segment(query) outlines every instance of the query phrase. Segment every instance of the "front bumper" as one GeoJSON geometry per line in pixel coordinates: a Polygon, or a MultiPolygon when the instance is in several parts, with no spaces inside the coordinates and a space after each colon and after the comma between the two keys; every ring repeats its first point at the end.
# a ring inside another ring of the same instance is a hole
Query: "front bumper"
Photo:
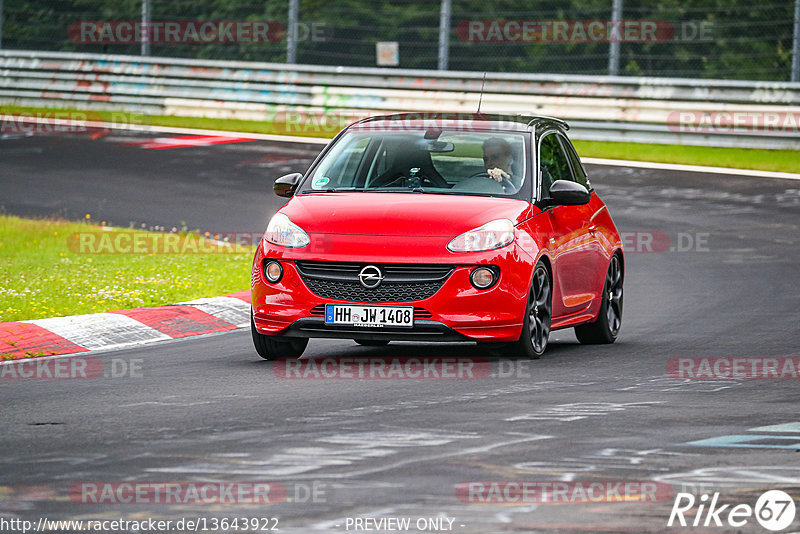
{"type": "Polygon", "coordinates": [[[470,257],[471,263],[455,264],[450,257],[448,264],[454,265],[453,272],[433,295],[422,300],[387,302],[369,302],[322,297],[311,291],[292,260],[278,258],[283,268],[283,276],[278,283],[267,283],[262,272],[263,255],[260,247],[254,260],[251,284],[254,322],[259,332],[265,334],[315,338],[339,338],[369,340],[459,341],[516,341],[521,332],[533,265],[524,255],[518,255],[513,245],[504,249],[470,257]],[[380,328],[325,325],[323,307],[327,303],[411,306],[415,308],[413,328],[380,328]],[[491,288],[484,290],[473,288],[468,277],[477,265],[494,265],[500,268],[500,278],[491,288]]]}
{"type": "Polygon", "coordinates": [[[365,328],[346,326],[334,326],[325,324],[324,318],[312,317],[298,319],[290,326],[281,332],[281,335],[295,337],[318,338],[328,338],[368,340],[423,341],[456,342],[461,341],[472,341],[468,337],[453,330],[440,322],[427,320],[416,320],[413,328],[398,328],[394,327],[374,328],[365,328]]]}

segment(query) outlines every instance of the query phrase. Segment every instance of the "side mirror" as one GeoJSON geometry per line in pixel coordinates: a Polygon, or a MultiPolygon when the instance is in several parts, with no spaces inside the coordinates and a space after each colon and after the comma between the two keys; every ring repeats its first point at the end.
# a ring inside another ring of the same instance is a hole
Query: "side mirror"
{"type": "Polygon", "coordinates": [[[583,205],[589,203],[591,196],[587,189],[579,183],[566,180],[555,180],[551,186],[549,191],[550,199],[550,204],[555,205],[583,205]]]}
{"type": "Polygon", "coordinates": [[[292,173],[283,176],[276,179],[273,186],[273,190],[276,195],[282,197],[291,197],[294,193],[296,188],[303,176],[301,173],[292,173]]]}

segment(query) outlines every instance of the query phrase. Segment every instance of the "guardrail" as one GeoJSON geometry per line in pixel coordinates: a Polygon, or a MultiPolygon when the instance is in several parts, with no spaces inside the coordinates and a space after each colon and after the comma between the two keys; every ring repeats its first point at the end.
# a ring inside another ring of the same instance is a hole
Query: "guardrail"
{"type": "MultiPolygon", "coordinates": [[[[355,116],[398,111],[429,111],[476,112],[484,74],[476,72],[433,71],[299,65],[51,52],[2,50],[0,54],[0,104],[115,110],[153,114],[226,118],[269,121],[278,113],[291,112],[355,116]]],[[[486,73],[481,109],[485,112],[520,112],[556,116],[570,121],[575,139],[738,147],[800,149],[800,83],[561,75],[486,73]]]]}

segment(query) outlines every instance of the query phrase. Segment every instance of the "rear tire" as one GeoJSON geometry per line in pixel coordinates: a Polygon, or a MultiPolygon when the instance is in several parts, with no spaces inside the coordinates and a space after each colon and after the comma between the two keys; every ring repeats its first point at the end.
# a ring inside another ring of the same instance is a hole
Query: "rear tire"
{"type": "Polygon", "coordinates": [[[308,343],[308,338],[283,338],[276,336],[262,334],[258,332],[251,314],[251,332],[254,346],[260,357],[266,360],[275,360],[280,358],[293,359],[299,358],[304,351],[308,343]]]}
{"type": "Polygon", "coordinates": [[[376,347],[385,346],[389,344],[390,340],[353,340],[358,344],[362,346],[371,347],[376,347]]]}
{"type": "Polygon", "coordinates": [[[539,359],[545,351],[548,343],[552,316],[552,284],[548,270],[543,263],[539,262],[535,268],[531,287],[526,308],[522,331],[519,339],[508,347],[509,351],[516,355],[532,359],[539,359]]]}
{"type": "Polygon", "coordinates": [[[579,342],[583,344],[610,344],[615,342],[621,326],[623,297],[623,274],[621,262],[619,256],[615,254],[610,262],[605,281],[601,306],[596,320],[592,323],[575,327],[575,333],[579,342]]]}

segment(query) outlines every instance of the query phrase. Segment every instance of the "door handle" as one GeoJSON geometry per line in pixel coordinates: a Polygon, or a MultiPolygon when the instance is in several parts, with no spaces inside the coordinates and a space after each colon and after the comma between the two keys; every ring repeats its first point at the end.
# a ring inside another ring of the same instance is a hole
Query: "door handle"
{"type": "Polygon", "coordinates": [[[589,233],[593,235],[597,232],[597,226],[593,224],[591,224],[588,228],[589,233]]]}

